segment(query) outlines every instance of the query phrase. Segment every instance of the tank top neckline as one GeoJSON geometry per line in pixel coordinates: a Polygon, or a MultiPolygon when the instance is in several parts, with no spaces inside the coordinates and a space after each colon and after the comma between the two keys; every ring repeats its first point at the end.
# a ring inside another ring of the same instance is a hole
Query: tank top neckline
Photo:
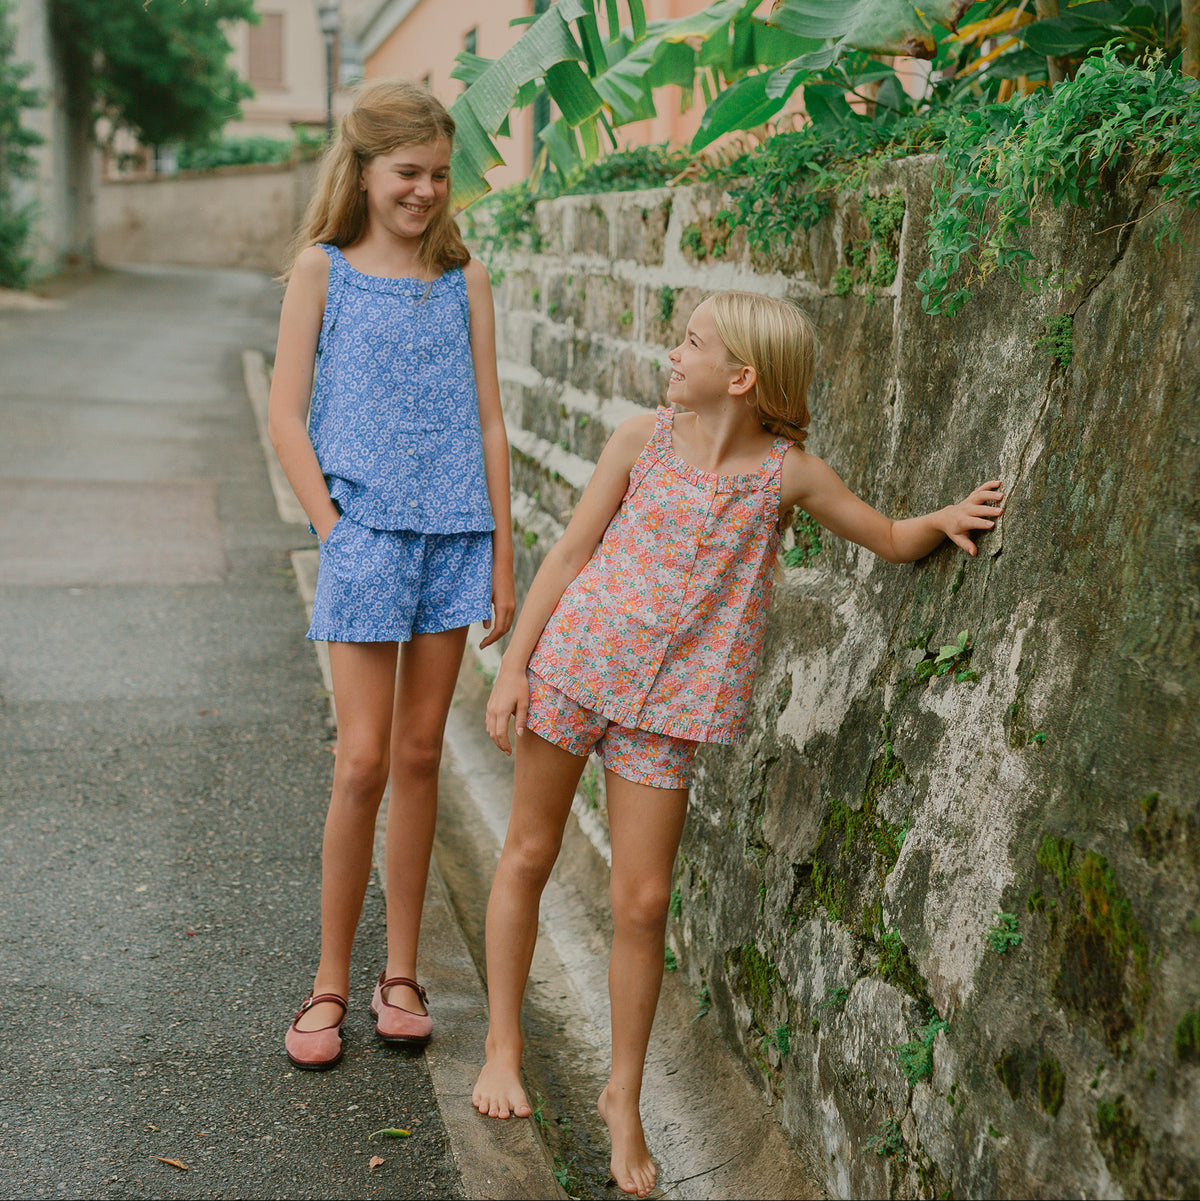
{"type": "Polygon", "coordinates": [[[445,283],[453,269],[444,269],[439,276],[432,280],[425,280],[412,276],[403,276],[395,277],[374,275],[360,270],[352,265],[338,246],[331,244],[319,244],[359,286],[372,287],[388,291],[432,290],[445,283]]]}
{"type": "Polygon", "coordinates": [[[776,436],[765,458],[754,471],[742,473],[723,473],[705,472],[686,460],[674,447],[673,439],[674,407],[660,406],[656,433],[669,458],[684,477],[694,484],[701,485],[714,483],[725,488],[740,491],[768,481],[774,474],[783,455],[792,444],[780,436],[776,436]]]}

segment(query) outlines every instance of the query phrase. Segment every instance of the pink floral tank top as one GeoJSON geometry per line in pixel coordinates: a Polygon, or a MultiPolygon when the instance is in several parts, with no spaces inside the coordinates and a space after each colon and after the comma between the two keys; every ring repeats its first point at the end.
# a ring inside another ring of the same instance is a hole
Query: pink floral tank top
{"type": "Polygon", "coordinates": [[[758,471],[740,476],[704,473],[682,459],[672,447],[673,409],[659,407],[654,432],[634,464],[625,496],[591,559],[561,597],[531,657],[528,668],[580,704],[623,726],[699,741],[731,743],[743,740],[749,699],[761,649],[780,536],[777,526],[782,461],[792,443],[778,437],[758,471]]]}

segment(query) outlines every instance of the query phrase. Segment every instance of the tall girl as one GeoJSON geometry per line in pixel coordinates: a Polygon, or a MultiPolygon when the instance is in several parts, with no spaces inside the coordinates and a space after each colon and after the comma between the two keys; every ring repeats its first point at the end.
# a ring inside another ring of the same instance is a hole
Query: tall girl
{"type": "Polygon", "coordinates": [[[427,89],[404,80],[362,86],[325,159],[301,230],[282,308],[269,411],[270,435],[281,464],[319,539],[321,556],[309,638],[328,641],[338,726],[337,755],[322,852],[321,954],[312,988],[285,1035],[286,1054],[298,1068],[328,1068],[340,1061],[352,946],[369,876],[377,809],[390,778],[386,842],[387,958],[370,1003],[379,1036],[391,1042],[424,1046],[433,1026],[417,976],[417,944],[437,811],[437,777],[447,714],[470,623],[490,626],[483,647],[505,634],[515,612],[507,448],[495,360],[494,313],[488,274],[466,249],[447,204],[454,120],[427,89]]]}
{"type": "Polygon", "coordinates": [[[655,1184],[656,1169],[645,1143],[639,1105],[645,1057],[661,984],[673,865],[684,823],[693,758],[701,742],[740,742],[759,655],[782,525],[797,504],[829,529],[898,564],[919,559],[948,537],[974,555],[970,532],[991,528],[1002,510],[999,480],[982,485],[961,503],[908,520],[890,521],[852,493],[829,466],[804,450],[815,343],[808,320],[791,304],[744,292],[722,292],[701,303],[690,318],[683,343],[670,353],[669,406],[625,421],[613,434],[563,536],[548,554],[530,588],[488,700],[487,732],[509,754],[508,721],[515,715],[518,740],[512,815],[488,905],[486,944],[490,1017],[485,1062],[472,1097],[479,1112],[500,1118],[532,1112],[520,1080],[523,1043],[519,1015],[535,942],[540,895],[557,856],[573,794],[588,754],[595,750],[604,762],[612,857],[611,888],[614,934],[609,971],[613,1068],[597,1105],[612,1137],[612,1176],[624,1192],[645,1196],[655,1184]]]}

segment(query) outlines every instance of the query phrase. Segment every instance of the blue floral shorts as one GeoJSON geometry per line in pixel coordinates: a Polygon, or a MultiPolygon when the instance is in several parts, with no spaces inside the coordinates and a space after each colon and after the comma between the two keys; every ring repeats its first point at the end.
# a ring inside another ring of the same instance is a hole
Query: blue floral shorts
{"type": "Polygon", "coordinates": [[[402,530],[378,530],[360,524],[343,514],[320,547],[319,569],[308,639],[340,642],[408,642],[414,634],[433,633],[464,627],[491,616],[492,533],[423,534],[402,530]]]}

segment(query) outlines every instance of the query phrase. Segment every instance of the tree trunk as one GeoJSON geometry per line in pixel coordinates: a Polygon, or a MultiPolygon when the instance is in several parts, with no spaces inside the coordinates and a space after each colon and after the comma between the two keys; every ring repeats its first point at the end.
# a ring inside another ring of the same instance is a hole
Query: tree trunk
{"type": "Polygon", "coordinates": [[[1182,73],[1194,78],[1200,78],[1200,0],[1183,0],[1181,11],[1183,26],[1183,50],[1182,73]]]}
{"type": "MultiPolygon", "coordinates": [[[[1048,77],[1052,87],[1069,77],[1069,62],[1068,58],[1047,56],[1047,63],[1048,77]]],[[[1036,0],[1036,14],[1039,19],[1046,19],[1058,17],[1060,12],[1058,0],[1036,0]]]]}
{"type": "Polygon", "coordinates": [[[52,20],[52,42],[56,63],[57,85],[55,89],[60,113],[55,159],[55,172],[66,201],[59,249],[64,265],[71,267],[91,268],[95,265],[96,205],[98,184],[97,155],[94,134],[94,115],[90,81],[91,63],[80,53],[72,39],[52,20]]]}

